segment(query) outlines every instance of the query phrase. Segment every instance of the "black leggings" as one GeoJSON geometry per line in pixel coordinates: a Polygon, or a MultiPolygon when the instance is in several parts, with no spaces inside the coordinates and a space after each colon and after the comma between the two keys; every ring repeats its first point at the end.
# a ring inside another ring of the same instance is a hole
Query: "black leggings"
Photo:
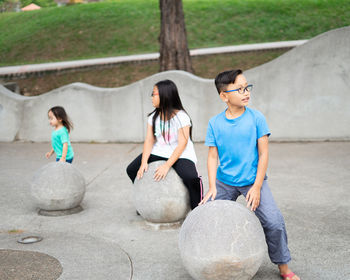
{"type": "MultiPolygon", "coordinates": [[[[202,185],[201,178],[199,178],[195,165],[191,160],[179,158],[172,166],[176,172],[180,177],[183,181],[189,192],[190,199],[191,209],[194,209],[202,199],[202,185]]],[[[128,175],[133,183],[138,171],[141,165],[142,155],[141,153],[136,159],[129,164],[126,170],[128,175]]],[[[169,160],[166,158],[151,154],[148,160],[148,163],[161,160],[169,160]]]]}

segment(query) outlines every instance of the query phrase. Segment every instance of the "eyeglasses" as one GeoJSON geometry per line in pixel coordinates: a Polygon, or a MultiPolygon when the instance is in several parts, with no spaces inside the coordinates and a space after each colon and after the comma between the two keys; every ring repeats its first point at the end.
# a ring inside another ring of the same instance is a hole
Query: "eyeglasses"
{"type": "Polygon", "coordinates": [[[154,94],[152,91],[151,96],[152,97],[159,95],[158,93],[154,94]]]}
{"type": "Polygon", "coordinates": [[[223,91],[227,93],[236,91],[240,94],[244,94],[246,92],[244,91],[250,92],[252,91],[253,85],[249,85],[244,88],[242,88],[231,90],[225,91],[223,91]]]}

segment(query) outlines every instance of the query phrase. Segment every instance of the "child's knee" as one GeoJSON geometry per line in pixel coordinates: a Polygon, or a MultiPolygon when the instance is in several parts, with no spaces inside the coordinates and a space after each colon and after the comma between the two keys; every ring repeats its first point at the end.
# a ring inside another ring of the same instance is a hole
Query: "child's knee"
{"type": "Polygon", "coordinates": [[[182,179],[185,184],[185,185],[194,186],[199,186],[200,184],[200,178],[198,176],[192,175],[187,175],[182,178],[182,179]]]}
{"type": "Polygon", "coordinates": [[[134,169],[133,169],[131,164],[129,164],[126,169],[126,172],[129,177],[129,178],[133,180],[134,174],[135,173],[134,169]]]}
{"type": "Polygon", "coordinates": [[[130,165],[128,165],[126,169],[126,173],[129,175],[131,171],[130,165]]]}
{"type": "Polygon", "coordinates": [[[283,217],[281,213],[280,212],[273,215],[271,215],[265,223],[264,228],[265,228],[271,231],[284,231],[285,229],[285,225],[283,217]]]}

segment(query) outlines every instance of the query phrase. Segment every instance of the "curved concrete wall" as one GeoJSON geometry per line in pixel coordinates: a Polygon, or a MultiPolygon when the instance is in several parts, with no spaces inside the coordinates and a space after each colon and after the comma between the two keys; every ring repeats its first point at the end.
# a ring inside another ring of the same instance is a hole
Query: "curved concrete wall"
{"type": "Polygon", "coordinates": [[[10,91],[1,85],[0,86],[0,141],[12,141],[18,139],[18,134],[20,130],[24,114],[23,113],[23,107],[24,103],[28,98],[14,93],[10,91]]]}
{"type": "Polygon", "coordinates": [[[275,139],[284,140],[348,139],[350,139],[350,26],[322,34],[314,38],[303,45],[293,49],[276,59],[270,62],[246,72],[247,79],[256,85],[252,105],[260,109],[266,116],[275,139]]]}
{"type": "MultiPolygon", "coordinates": [[[[68,85],[36,97],[22,97],[0,86],[0,141],[22,140],[27,141],[50,141],[50,129],[47,118],[47,110],[53,106],[60,105],[65,107],[75,126],[71,136],[72,141],[121,142],[142,142],[144,138],[147,114],[152,111],[150,96],[154,83],[164,79],[171,79],[177,84],[182,101],[194,124],[193,135],[195,141],[204,141],[208,119],[225,108],[225,104],[220,100],[214,86],[213,80],[200,78],[182,71],[169,71],[157,74],[140,81],[124,87],[110,89],[94,87],[86,84],[76,83],[68,85]]],[[[245,72],[246,77],[254,86],[251,105],[265,114],[271,130],[273,140],[350,140],[350,26],[325,33],[290,51],[271,62],[245,72]]]]}

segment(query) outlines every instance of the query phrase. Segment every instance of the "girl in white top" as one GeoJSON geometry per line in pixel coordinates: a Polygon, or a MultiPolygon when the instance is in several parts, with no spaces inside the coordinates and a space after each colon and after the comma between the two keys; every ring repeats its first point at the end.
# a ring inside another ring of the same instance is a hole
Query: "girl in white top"
{"type": "Polygon", "coordinates": [[[170,168],[173,167],[177,173],[182,179],[189,192],[191,205],[192,209],[196,207],[202,198],[202,187],[201,180],[198,176],[195,164],[197,160],[191,136],[192,132],[192,123],[190,118],[184,109],[181,102],[176,85],[171,80],[164,80],[159,82],[154,86],[152,94],[152,103],[155,108],[155,110],[149,114],[147,128],[146,138],[144,142],[143,151],[127,168],[127,173],[133,183],[135,178],[140,179],[147,170],[150,162],[161,160],[166,160],[164,164],[157,168],[154,174],[154,179],[158,181],[165,178],[170,168]]]}

